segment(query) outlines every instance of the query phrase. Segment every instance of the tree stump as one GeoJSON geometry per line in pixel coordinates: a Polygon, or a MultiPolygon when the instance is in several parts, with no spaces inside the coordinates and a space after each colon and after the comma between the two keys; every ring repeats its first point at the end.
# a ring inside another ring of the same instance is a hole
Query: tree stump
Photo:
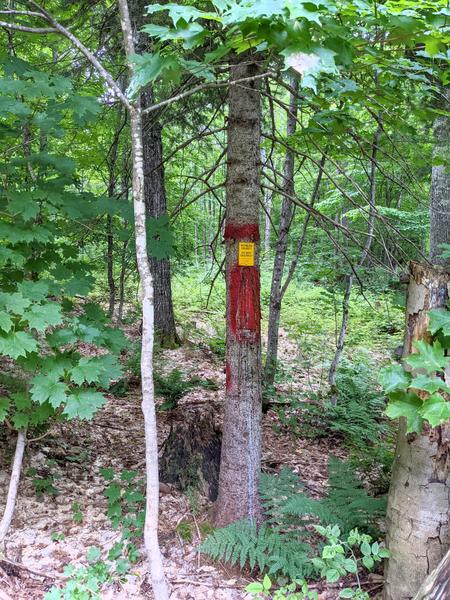
{"type": "Polygon", "coordinates": [[[180,417],[172,427],[169,435],[163,445],[163,451],[160,461],[160,478],[162,482],[175,484],[180,490],[185,490],[190,487],[196,488],[202,495],[213,501],[217,500],[221,447],[222,432],[215,422],[214,413],[211,411],[200,415],[198,411],[189,411],[182,414],[178,408],[179,414],[175,418],[180,417]]]}

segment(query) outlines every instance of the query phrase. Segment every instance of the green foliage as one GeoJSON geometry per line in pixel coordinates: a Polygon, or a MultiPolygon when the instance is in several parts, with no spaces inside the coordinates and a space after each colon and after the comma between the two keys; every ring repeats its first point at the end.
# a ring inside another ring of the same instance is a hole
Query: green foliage
{"type": "MultiPolygon", "coordinates": [[[[368,535],[362,534],[356,529],[349,532],[348,536],[344,536],[337,525],[327,527],[315,526],[316,531],[328,542],[323,547],[320,557],[313,557],[312,561],[322,577],[330,584],[352,575],[356,575],[356,587],[346,587],[339,592],[339,598],[351,598],[355,600],[369,600],[369,595],[362,590],[360,581],[356,574],[362,565],[369,571],[373,569],[376,563],[389,556],[389,552],[371,539],[368,535]]],[[[314,590],[310,590],[307,582],[303,579],[296,579],[287,584],[275,589],[270,578],[266,573],[261,583],[255,582],[248,585],[245,590],[258,598],[265,598],[270,597],[274,600],[317,600],[319,594],[314,590]]]]}
{"type": "Polygon", "coordinates": [[[383,491],[387,489],[392,461],[392,451],[389,447],[394,433],[388,421],[382,417],[386,404],[384,395],[377,390],[374,364],[361,356],[358,361],[354,353],[352,363],[343,357],[338,370],[336,383],[339,394],[338,403],[334,406],[319,394],[309,393],[306,399],[301,396],[291,394],[279,399],[284,403],[275,408],[280,421],[286,428],[288,432],[304,437],[335,436],[342,440],[351,453],[351,464],[360,469],[372,480],[374,487],[383,491]]]}
{"type": "Polygon", "coordinates": [[[64,574],[68,579],[62,587],[52,587],[50,591],[45,594],[45,600],[100,600],[102,596],[101,592],[102,586],[115,580],[120,579],[114,564],[101,559],[101,552],[99,548],[95,547],[91,547],[86,554],[87,566],[77,567],[73,565],[68,565],[64,570],[64,574]]]}
{"type": "Polygon", "coordinates": [[[386,498],[374,498],[369,496],[362,483],[356,476],[352,465],[331,456],[329,460],[329,489],[327,494],[324,498],[317,500],[310,497],[302,491],[302,486],[297,477],[288,471],[284,470],[277,476],[263,474],[261,481],[261,493],[265,508],[276,522],[284,522],[300,526],[309,522],[311,518],[317,519],[324,524],[337,524],[344,533],[356,528],[375,533],[377,532],[377,523],[384,515],[386,507],[386,498]]]}
{"type": "Polygon", "coordinates": [[[431,343],[424,340],[420,340],[414,343],[415,353],[411,354],[404,359],[404,365],[386,365],[380,372],[380,382],[389,398],[386,413],[392,420],[403,416],[406,420],[408,432],[420,432],[425,420],[434,428],[450,419],[450,403],[447,398],[450,390],[445,381],[445,372],[450,364],[450,359],[447,355],[447,351],[450,347],[449,341],[450,327],[450,312],[446,310],[432,310],[429,314],[429,332],[436,337],[431,343]]]}
{"type": "Polygon", "coordinates": [[[124,575],[139,558],[138,544],[142,537],[145,518],[145,484],[135,471],[124,470],[119,474],[114,472],[113,468],[100,468],[101,474],[108,483],[104,491],[108,506],[107,513],[114,528],[122,530],[120,540],[115,543],[108,554],[108,559],[112,561],[118,561],[120,574],[124,575]]]}
{"type": "Polygon", "coordinates": [[[331,457],[330,462],[330,490],[327,496],[320,500],[313,499],[305,494],[301,483],[295,475],[285,468],[279,475],[261,474],[261,494],[266,520],[258,530],[254,524],[242,521],[217,530],[201,544],[200,550],[216,560],[223,560],[241,568],[248,566],[252,571],[256,567],[261,571],[267,570],[270,575],[284,575],[293,580],[312,575],[315,571],[315,563],[311,562],[312,548],[305,538],[308,534],[307,525],[318,520],[324,524],[337,523],[344,533],[358,527],[368,530],[375,530],[374,524],[385,514],[385,500],[370,497],[354,474],[351,466],[331,457]]]}
{"type": "Polygon", "coordinates": [[[258,530],[254,524],[245,521],[239,521],[216,531],[201,544],[200,550],[215,560],[223,560],[233,566],[238,564],[242,570],[247,564],[251,570],[257,568],[262,571],[266,570],[271,574],[282,573],[293,579],[312,574],[314,569],[308,558],[309,546],[301,541],[298,534],[282,534],[267,524],[263,524],[258,530]]]}
{"type": "MultiPolygon", "coordinates": [[[[59,495],[59,492],[55,484],[59,476],[56,474],[51,472],[50,468],[46,468],[38,471],[39,470],[33,467],[27,470],[27,476],[31,477],[33,486],[37,497],[41,499],[44,494],[55,497],[59,495]]],[[[51,467],[51,463],[47,466],[51,467]]]]}

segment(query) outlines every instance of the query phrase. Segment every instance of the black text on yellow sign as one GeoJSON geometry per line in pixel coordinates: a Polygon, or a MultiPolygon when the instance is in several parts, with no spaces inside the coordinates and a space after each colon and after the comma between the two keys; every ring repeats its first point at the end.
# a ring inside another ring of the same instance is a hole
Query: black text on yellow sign
{"type": "Polygon", "coordinates": [[[238,266],[254,266],[255,262],[255,244],[252,242],[239,242],[238,249],[238,266]]]}

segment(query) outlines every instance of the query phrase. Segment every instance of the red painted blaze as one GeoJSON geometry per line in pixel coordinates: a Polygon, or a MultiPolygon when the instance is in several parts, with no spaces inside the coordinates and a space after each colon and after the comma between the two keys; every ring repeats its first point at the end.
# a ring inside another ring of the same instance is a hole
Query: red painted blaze
{"type": "Polygon", "coordinates": [[[229,324],[231,332],[238,341],[243,342],[257,343],[259,339],[261,314],[260,305],[260,279],[257,267],[242,267],[235,264],[231,269],[229,275],[229,324]]]}
{"type": "Polygon", "coordinates": [[[254,242],[259,241],[260,237],[259,228],[259,224],[247,224],[239,225],[231,223],[227,223],[225,227],[224,236],[226,240],[230,239],[237,240],[249,240],[254,242]]]}

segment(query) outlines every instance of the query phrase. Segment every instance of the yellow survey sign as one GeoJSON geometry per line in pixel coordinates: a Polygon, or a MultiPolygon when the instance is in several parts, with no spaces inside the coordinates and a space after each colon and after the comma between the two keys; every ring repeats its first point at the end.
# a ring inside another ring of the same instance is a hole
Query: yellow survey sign
{"type": "Polygon", "coordinates": [[[254,266],[255,262],[255,244],[252,242],[239,242],[238,253],[238,266],[254,266]]]}

